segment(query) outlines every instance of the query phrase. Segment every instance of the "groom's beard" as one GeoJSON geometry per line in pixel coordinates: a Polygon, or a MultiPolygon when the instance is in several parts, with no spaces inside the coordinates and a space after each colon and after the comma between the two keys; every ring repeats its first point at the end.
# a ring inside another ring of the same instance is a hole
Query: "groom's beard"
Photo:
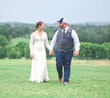
{"type": "Polygon", "coordinates": [[[61,30],[63,27],[64,26],[60,26],[61,30]]]}

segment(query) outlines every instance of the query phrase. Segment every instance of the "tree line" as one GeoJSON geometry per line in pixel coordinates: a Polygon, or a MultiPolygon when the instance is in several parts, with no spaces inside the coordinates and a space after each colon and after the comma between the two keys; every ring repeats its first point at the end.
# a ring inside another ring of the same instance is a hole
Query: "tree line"
{"type": "MultiPolygon", "coordinates": [[[[88,25],[90,24],[82,25],[72,25],[71,23],[70,27],[75,29],[79,37],[81,43],[81,47],[80,54],[78,57],[80,59],[110,59],[110,25],[97,25],[99,26],[93,25],[88,25]]],[[[16,23],[12,24],[8,23],[10,24],[0,24],[0,58],[5,58],[7,57],[11,59],[14,58],[20,58],[24,57],[26,58],[30,58],[29,49],[29,43],[24,42],[20,42],[15,45],[11,44],[10,43],[11,39],[19,37],[23,37],[24,36],[30,39],[30,35],[35,29],[34,25],[32,24],[26,24],[16,23]]],[[[55,32],[58,28],[58,26],[54,25],[50,25],[46,24],[45,30],[47,33],[49,40],[51,40],[55,32]]],[[[47,54],[48,54],[48,50],[46,49],[47,54]]],[[[47,55],[48,58],[51,56],[47,55]]]]}

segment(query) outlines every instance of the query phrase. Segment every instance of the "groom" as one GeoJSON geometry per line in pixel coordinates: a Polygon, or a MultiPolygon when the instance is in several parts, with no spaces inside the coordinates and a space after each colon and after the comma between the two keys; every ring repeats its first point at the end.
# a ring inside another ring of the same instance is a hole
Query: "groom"
{"type": "Polygon", "coordinates": [[[79,55],[80,45],[79,39],[76,32],[68,26],[67,20],[64,18],[62,18],[58,21],[57,21],[59,24],[60,29],[56,31],[55,35],[53,37],[52,42],[51,40],[50,50],[49,54],[52,55],[54,54],[54,51],[53,50],[55,45],[57,46],[56,57],[56,66],[58,74],[59,79],[59,83],[60,82],[64,81],[63,82],[66,86],[69,82],[70,75],[70,71],[71,67],[70,68],[71,63],[71,59],[72,59],[74,53],[74,57],[75,56],[78,56],[79,55]],[[64,79],[63,76],[63,66],[64,68],[64,79]],[[74,52],[73,51],[73,47],[75,48],[74,52]],[[63,77],[63,81],[62,79],[63,77]]]}

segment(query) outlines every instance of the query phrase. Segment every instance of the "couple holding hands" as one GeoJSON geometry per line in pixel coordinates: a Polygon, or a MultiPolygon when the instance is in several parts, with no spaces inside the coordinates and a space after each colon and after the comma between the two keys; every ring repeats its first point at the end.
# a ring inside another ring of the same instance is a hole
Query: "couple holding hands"
{"type": "Polygon", "coordinates": [[[67,19],[63,18],[62,18],[58,21],[59,25],[60,28],[58,29],[53,37],[51,42],[50,45],[49,45],[47,33],[45,32],[44,31],[45,26],[44,22],[38,22],[35,27],[36,27],[36,31],[32,32],[30,39],[30,54],[32,59],[32,63],[31,70],[30,78],[29,80],[33,82],[38,83],[44,82],[49,80],[47,67],[46,58],[46,54],[45,45],[49,50],[49,55],[54,55],[54,51],[53,51],[55,46],[57,46],[56,55],[56,67],[58,74],[58,80],[61,84],[62,81],[65,85],[69,83],[70,74],[71,68],[71,62],[73,55],[76,56],[78,56],[79,55],[80,45],[79,39],[77,34],[75,30],[71,29],[68,24],[67,19]],[[64,69],[64,74],[63,72],[64,69]],[[74,47],[74,51],[73,49],[74,47]]]}

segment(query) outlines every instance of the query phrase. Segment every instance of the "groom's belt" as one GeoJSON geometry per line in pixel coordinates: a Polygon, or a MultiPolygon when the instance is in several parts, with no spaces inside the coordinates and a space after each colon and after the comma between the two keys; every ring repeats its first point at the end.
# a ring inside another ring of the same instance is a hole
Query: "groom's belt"
{"type": "Polygon", "coordinates": [[[68,50],[58,50],[56,51],[63,52],[67,52],[72,50],[74,49],[70,49],[68,50]]]}

